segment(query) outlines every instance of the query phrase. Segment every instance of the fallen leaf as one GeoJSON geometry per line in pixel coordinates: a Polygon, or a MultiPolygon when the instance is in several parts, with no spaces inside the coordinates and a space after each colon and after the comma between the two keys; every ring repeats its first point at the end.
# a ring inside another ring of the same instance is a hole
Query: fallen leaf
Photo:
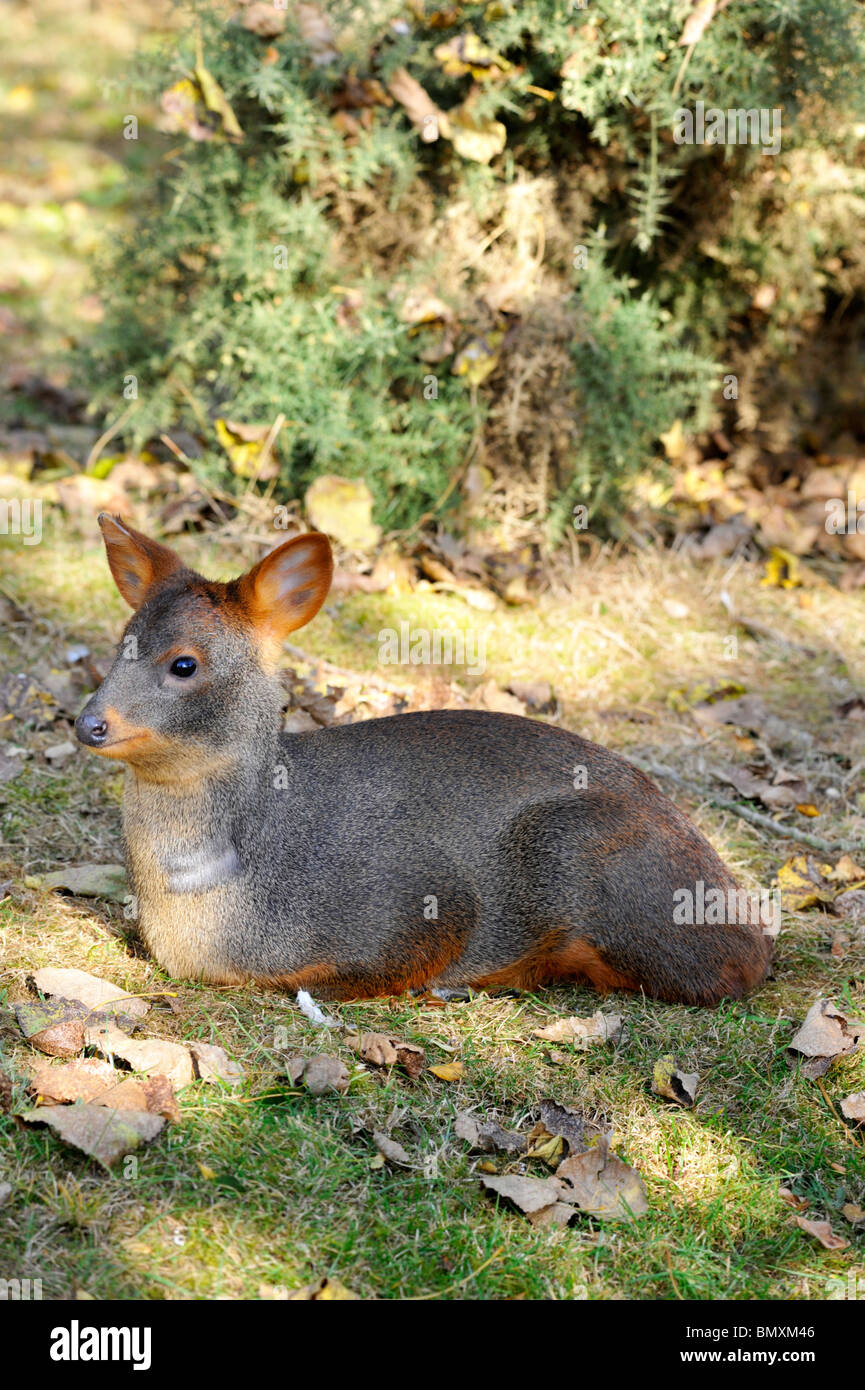
{"type": "Polygon", "coordinates": [[[362,1034],[347,1034],[344,1040],[347,1045],[360,1055],[362,1060],[378,1066],[390,1066],[395,1064],[397,1060],[397,1051],[390,1039],[387,1035],[379,1033],[366,1033],[362,1034]]]}
{"type": "Polygon", "coordinates": [[[828,1221],[813,1220],[797,1214],[793,1220],[803,1231],[812,1236],[827,1250],[840,1250],[848,1247],[849,1243],[845,1238],[835,1235],[832,1231],[828,1221]]]}
{"type": "Polygon", "coordinates": [[[230,1085],[241,1085],[245,1076],[243,1067],[236,1061],[230,1058],[224,1049],[217,1045],[195,1041],[188,1044],[189,1050],[192,1054],[196,1076],[200,1079],[209,1082],[225,1082],[230,1085]]]}
{"type": "Polygon", "coordinates": [[[499,361],[499,347],[505,334],[499,330],[492,330],[485,335],[471,338],[455,357],[451,370],[456,375],[464,377],[470,385],[478,386],[494,371],[499,361]]]}
{"type": "Polygon", "coordinates": [[[511,1202],[526,1214],[538,1212],[557,1203],[561,1199],[562,1186],[555,1177],[541,1179],[516,1175],[484,1176],[481,1180],[484,1187],[511,1202]]]}
{"type": "Polygon", "coordinates": [[[327,65],[339,56],[335,33],[327,16],[318,5],[311,3],[298,3],[295,7],[295,13],[301,37],[309,49],[314,66],[327,65]]]}
{"type": "Polygon", "coordinates": [[[434,1065],[428,1068],[429,1071],[443,1081],[456,1081],[463,1075],[464,1067],[463,1062],[455,1060],[450,1062],[434,1065]]]}
{"type": "Polygon", "coordinates": [[[299,1290],[289,1293],[288,1301],[350,1301],[358,1300],[359,1296],[350,1291],[338,1279],[324,1278],[316,1283],[307,1285],[299,1290]]]}
{"type": "Polygon", "coordinates": [[[666,456],[669,461],[674,462],[681,457],[685,450],[686,442],[681,420],[677,419],[668,431],[659,435],[666,456]]]}
{"type": "Polygon", "coordinates": [[[487,45],[473,31],[468,31],[436,47],[433,54],[441,65],[444,74],[450,76],[471,75],[476,81],[499,80],[513,70],[513,64],[487,45]]]}
{"type": "Polygon", "coordinates": [[[244,28],[263,38],[272,38],[281,35],[285,29],[287,16],[285,8],[278,8],[272,4],[260,3],[253,3],[245,8],[241,21],[244,28]]]}
{"type": "Polygon", "coordinates": [[[145,1111],[124,1110],[116,1111],[104,1106],[89,1104],[77,1104],[52,1107],[39,1107],[18,1117],[27,1124],[46,1125],[55,1131],[64,1142],[82,1151],[108,1169],[126,1154],[155,1139],[164,1127],[166,1121],[162,1116],[145,1111]]]}
{"type": "Polygon", "coordinates": [[[31,1082],[29,1089],[40,1097],[67,1103],[78,1100],[116,1110],[147,1111],[176,1121],[180,1116],[171,1082],[164,1076],[135,1077],[118,1071],[100,1059],[90,1058],[77,1060],[58,1068],[45,1064],[31,1082]],[[96,1067],[106,1069],[101,1073],[95,1072],[96,1067]]]}
{"type": "Polygon", "coordinates": [[[781,906],[788,911],[800,911],[820,903],[832,903],[838,891],[825,882],[815,859],[805,854],[791,856],[779,869],[777,877],[781,906]]]}
{"type": "Polygon", "coordinates": [[[814,1080],[826,1073],[835,1057],[854,1051],[865,1034],[865,1022],[852,1018],[837,1008],[833,1002],[827,999],[819,999],[809,1010],[803,1023],[789,1044],[789,1052],[802,1054],[808,1059],[802,1066],[803,1074],[814,1080]]]}
{"type": "Polygon", "coordinates": [[[540,1109],[541,1120],[548,1133],[564,1138],[570,1152],[577,1153],[585,1150],[589,1141],[602,1131],[595,1122],[588,1120],[577,1111],[560,1104],[552,1099],[541,1100],[540,1109]]]}
{"type": "Polygon", "coordinates": [[[71,866],[64,869],[41,876],[41,885],[47,889],[58,891],[66,891],[77,896],[94,897],[123,902],[129,895],[130,890],[123,866],[111,864],[71,866]]]}
{"type": "Polygon", "coordinates": [[[778,1191],[780,1199],[800,1212],[807,1209],[810,1203],[807,1199],[796,1194],[784,1186],[780,1186],[778,1191]]]}
{"type": "MultiPolygon", "coordinates": [[[[489,164],[493,158],[504,150],[507,142],[507,130],[503,123],[493,118],[480,119],[467,103],[448,111],[451,140],[456,151],[462,157],[481,164],[489,164]]],[[[492,367],[478,379],[483,380],[492,367]]]]}
{"type": "Polygon", "coordinates": [[[691,46],[697,43],[704,33],[716,12],[716,0],[695,0],[694,7],[687,19],[681,36],[678,42],[679,46],[691,46]]]}
{"type": "Polygon", "coordinates": [[[528,1137],[527,1157],[540,1159],[553,1169],[557,1168],[564,1154],[565,1141],[562,1136],[550,1134],[542,1122],[539,1122],[530,1133],[528,1137]]]}
{"type": "Polygon", "coordinates": [[[215,423],[216,434],[228,457],[232,470],[237,476],[248,479],[258,478],[263,481],[273,480],[279,474],[279,463],[273,452],[276,435],[271,436],[271,424],[250,425],[218,418],[215,423]]]}
{"type": "Polygon", "coordinates": [[[307,1061],[303,1071],[303,1082],[312,1095],[320,1096],[330,1091],[345,1092],[349,1084],[349,1074],[343,1062],[335,1055],[319,1054],[307,1061]]]}
{"type": "Polygon", "coordinates": [[[238,141],[243,139],[243,132],[222,89],[205,65],[199,55],[194,71],[194,75],[206,109],[220,118],[223,131],[230,141],[238,141]]]}
{"type": "Polygon", "coordinates": [[[845,1203],[842,1209],[842,1213],[849,1222],[854,1225],[865,1223],[865,1208],[858,1204],[854,1203],[845,1203]]]}
{"type": "Polygon", "coordinates": [[[565,1041],[582,1050],[595,1043],[616,1042],[621,1035],[622,1027],[622,1017],[614,1014],[604,1015],[600,1010],[589,1017],[572,1016],[558,1019],[550,1025],[534,1030],[533,1036],[549,1041],[560,1042],[565,1041]]]}
{"type": "Polygon", "coordinates": [[[852,1093],[842,1100],[840,1104],[841,1111],[845,1118],[852,1120],[857,1123],[865,1123],[865,1091],[852,1093]]]}
{"type": "Polygon", "coordinates": [[[153,1072],[165,1076],[176,1089],[181,1089],[196,1079],[190,1050],[182,1044],[163,1039],[138,1039],[132,1038],[112,1022],[89,1022],[85,1034],[86,1043],[111,1061],[116,1057],[125,1062],[136,1072],[147,1073],[153,1072]]]}
{"type": "Polygon", "coordinates": [[[379,1153],[387,1162],[400,1166],[412,1166],[410,1157],[402,1145],[391,1139],[381,1131],[373,1130],[373,1140],[379,1153]]]}
{"type": "Polygon", "coordinates": [[[455,1130],[456,1136],[468,1143],[473,1150],[489,1153],[497,1151],[512,1153],[521,1153],[526,1151],[526,1138],[518,1132],[504,1129],[493,1121],[481,1121],[471,1112],[459,1112],[456,1117],[455,1130]]]}
{"type": "Polygon", "coordinates": [[[560,1227],[566,1226],[576,1217],[576,1209],[571,1205],[561,1202],[557,1202],[538,1211],[527,1213],[527,1218],[532,1225],[541,1229],[553,1226],[560,1227]]]}
{"type": "Polygon", "coordinates": [[[847,883],[858,882],[865,883],[865,870],[856,863],[849,854],[844,854],[839,859],[836,865],[828,872],[824,873],[824,878],[830,881],[847,883]]]}
{"type": "Polygon", "coordinates": [[[686,1107],[693,1107],[699,1078],[699,1073],[685,1073],[678,1069],[674,1057],[669,1055],[656,1060],[653,1068],[652,1091],[656,1094],[686,1107]]]}
{"type": "Polygon", "coordinates": [[[746,768],[717,768],[715,774],[719,779],[732,785],[741,795],[754,800],[759,800],[770,809],[796,808],[806,790],[805,782],[795,774],[779,771],[771,782],[746,768]]]}
{"type": "Polygon", "coordinates": [[[85,972],[71,968],[43,967],[34,972],[32,979],[39,991],[45,994],[69,1000],[77,1000],[89,1010],[98,1010],[102,1017],[115,1016],[119,1013],[133,1017],[143,1018],[150,1010],[151,1006],[147,999],[131,996],[126,992],[110,982],[85,972]]]}
{"type": "Polygon", "coordinates": [[[447,139],[450,129],[446,113],[440,109],[417,80],[403,67],[395,70],[387,84],[391,95],[402,106],[411,122],[419,132],[423,140],[428,143],[436,141],[441,136],[447,139]]]}
{"type": "Polygon", "coordinates": [[[573,1202],[588,1214],[604,1219],[628,1221],[646,1214],[649,1207],[644,1185],[638,1173],[611,1151],[605,1138],[599,1138],[597,1142],[584,1152],[567,1158],[558,1168],[556,1178],[562,1188],[564,1200],[573,1202]]]}
{"type": "Polygon", "coordinates": [[[13,1005],[19,1028],[23,1035],[32,1046],[49,1055],[61,1057],[74,1057],[84,1048],[86,1038],[85,1021],[89,1013],[82,1005],[74,1001],[61,1000],[53,1003],[29,1001],[13,1005]]]}
{"type": "Polygon", "coordinates": [[[333,475],[318,476],[304,495],[304,504],[307,515],[312,525],[348,549],[364,551],[374,549],[381,537],[380,527],[372,520],[373,496],[364,480],[343,478],[333,475]]]}

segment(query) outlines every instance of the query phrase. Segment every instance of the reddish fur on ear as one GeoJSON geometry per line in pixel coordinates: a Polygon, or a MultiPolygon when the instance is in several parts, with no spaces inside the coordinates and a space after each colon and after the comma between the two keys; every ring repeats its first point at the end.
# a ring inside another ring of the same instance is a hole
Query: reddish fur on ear
{"type": "Polygon", "coordinates": [[[292,538],[268,554],[237,581],[237,597],[244,615],[268,644],[275,643],[280,646],[289,633],[307,624],[320,609],[330,588],[333,572],[333,560],[329,541],[323,533],[311,532],[292,538]]]}
{"type": "Polygon", "coordinates": [[[122,596],[133,609],[139,609],[147,600],[154,588],[183,566],[181,559],[174,551],[149,538],[115,516],[100,512],[98,519],[105,544],[108,562],[117,587],[122,596]]]}

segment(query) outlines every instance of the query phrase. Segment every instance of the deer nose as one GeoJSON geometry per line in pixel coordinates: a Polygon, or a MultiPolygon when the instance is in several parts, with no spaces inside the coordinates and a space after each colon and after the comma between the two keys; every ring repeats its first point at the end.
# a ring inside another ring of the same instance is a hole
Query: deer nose
{"type": "Polygon", "coordinates": [[[85,708],[75,721],[75,731],[79,741],[89,746],[100,746],[105,740],[108,730],[108,723],[101,715],[89,712],[85,708]]]}

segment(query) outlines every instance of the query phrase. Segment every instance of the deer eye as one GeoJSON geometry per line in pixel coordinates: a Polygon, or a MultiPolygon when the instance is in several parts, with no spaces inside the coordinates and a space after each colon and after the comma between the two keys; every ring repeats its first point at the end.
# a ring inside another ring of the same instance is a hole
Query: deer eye
{"type": "Polygon", "coordinates": [[[175,659],[172,664],[170,669],[172,674],[178,677],[187,678],[193,675],[197,669],[197,662],[192,656],[182,656],[175,659]]]}

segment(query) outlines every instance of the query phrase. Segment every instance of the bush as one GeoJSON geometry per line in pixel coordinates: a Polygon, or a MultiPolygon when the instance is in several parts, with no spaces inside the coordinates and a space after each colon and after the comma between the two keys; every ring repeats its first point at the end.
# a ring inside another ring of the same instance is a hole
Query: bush
{"type": "Polygon", "coordinates": [[[206,5],[146,62],[151,91],[177,112],[170,150],[147,186],[133,189],[136,216],[99,271],[106,316],[83,364],[96,408],[116,413],[127,377],[138,379],[137,438],[191,424],[211,447],[210,466],[231,474],[212,437],[216,417],[262,423],[287,415],[279,446],[281,486],[295,493],[323,470],[367,479],[385,526],[405,526],[436,505],[476,444],[495,476],[533,468],[522,411],[570,419],[551,451],[552,497],[537,505],[559,525],[576,497],[610,517],[636,474],[652,465],[658,434],[678,419],[697,429],[719,413],[717,381],[743,331],[764,345],[767,361],[791,349],[833,301],[859,302],[865,290],[865,266],[845,251],[865,196],[852,126],[863,48],[861,13],[841,0],[790,0],[732,4],[714,16],[693,47],[678,44],[691,4],[596,0],[585,10],[567,0],[491,0],[486,4],[332,2],[325,9],[292,5],[283,35],[264,39],[206,5]],[[699,99],[717,107],[784,107],[784,148],[775,158],[749,146],[676,145],[673,113],[699,99]],[[563,343],[558,309],[555,345],[563,368],[546,374],[526,365],[528,324],[534,351],[546,303],[564,310],[571,340],[563,343]],[[797,205],[830,188],[813,233],[802,233],[797,205]],[[431,112],[451,138],[422,141],[422,111],[431,112]],[[768,276],[775,296],[755,321],[751,297],[768,276]],[[494,427],[506,399],[513,419],[506,434],[494,427]],[[217,112],[219,90],[231,105],[228,117],[217,112]],[[575,249],[584,243],[588,254],[575,271],[575,249]],[[230,138],[232,112],[244,138],[230,138]],[[539,381],[558,395],[538,399],[539,381]]]}

